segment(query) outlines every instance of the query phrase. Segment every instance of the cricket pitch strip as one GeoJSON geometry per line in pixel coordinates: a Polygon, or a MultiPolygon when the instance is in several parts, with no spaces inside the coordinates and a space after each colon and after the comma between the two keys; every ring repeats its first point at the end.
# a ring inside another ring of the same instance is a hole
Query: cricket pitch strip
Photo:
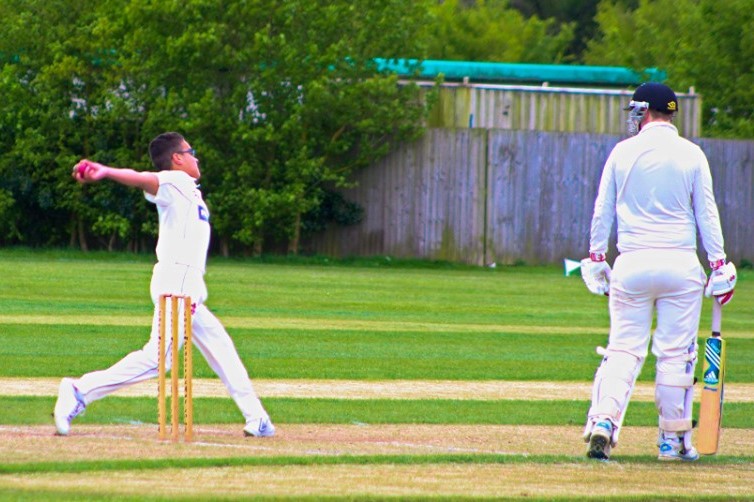
{"type": "Polygon", "coordinates": [[[655,454],[656,427],[626,427],[612,462],[586,461],[580,426],[424,425],[350,425],[280,424],[275,438],[243,438],[240,425],[196,425],[196,442],[175,444],[157,440],[154,424],[146,425],[77,425],[68,437],[54,436],[54,426],[0,426],[0,454],[4,460],[0,481],[0,493],[53,493],[63,496],[153,497],[244,498],[253,496],[292,497],[314,496],[423,497],[427,496],[532,498],[629,496],[652,499],[663,496],[754,497],[754,463],[748,456],[754,447],[754,431],[735,429],[736,441],[725,441],[719,456],[743,458],[734,462],[662,463],[645,458],[655,454]]]}

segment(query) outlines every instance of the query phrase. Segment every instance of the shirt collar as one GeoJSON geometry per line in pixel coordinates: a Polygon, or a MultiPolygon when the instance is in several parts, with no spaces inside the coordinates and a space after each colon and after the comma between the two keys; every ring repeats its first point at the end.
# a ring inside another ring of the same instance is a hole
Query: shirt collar
{"type": "Polygon", "coordinates": [[[642,127],[640,134],[652,129],[666,128],[671,130],[677,133],[677,129],[671,122],[663,121],[652,121],[642,127]]]}

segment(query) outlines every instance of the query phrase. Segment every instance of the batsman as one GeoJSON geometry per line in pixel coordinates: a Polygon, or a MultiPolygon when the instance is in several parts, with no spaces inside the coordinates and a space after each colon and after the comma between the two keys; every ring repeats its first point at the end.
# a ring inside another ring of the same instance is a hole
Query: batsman
{"type": "Polygon", "coordinates": [[[154,268],[150,287],[152,299],[155,305],[151,336],[142,349],[132,352],[109,368],[88,373],[77,379],[62,378],[54,411],[54,419],[58,435],[69,435],[72,420],[92,402],[129,385],[157,377],[158,369],[159,309],[157,305],[160,295],[182,295],[191,297],[193,342],[226,387],[245,419],[244,435],[262,437],[275,435],[275,428],[257,395],[232,340],[220,322],[204,304],[207,297],[204,275],[210,236],[210,214],[197,185],[200,175],[199,162],[195,151],[180,133],[168,132],[155,137],[149,145],[149,154],[157,172],[110,167],[84,159],[74,166],[72,175],[79,183],[93,183],[108,179],[117,183],[142,190],[147,200],[157,206],[159,231],[156,249],[157,262],[154,268]]]}
{"type": "Polygon", "coordinates": [[[597,350],[604,358],[596,371],[584,434],[589,458],[607,460],[616,444],[633,388],[651,346],[656,359],[655,401],[659,417],[658,458],[663,461],[694,461],[700,457],[692,442],[692,410],[694,375],[697,358],[697,338],[703,294],[724,305],[731,300],[736,282],[736,267],[726,260],[722,231],[707,158],[699,147],[680,136],[672,121],[679,109],[676,94],[667,85],[646,82],[636,89],[627,108],[629,137],[614,147],[603,168],[591,224],[589,257],[582,260],[582,276],[591,293],[609,296],[610,330],[607,348],[597,350]],[[605,258],[614,217],[617,221],[617,255],[612,270],[605,258]],[[697,254],[697,228],[711,269],[708,280],[697,254]],[[653,318],[656,314],[655,332],[651,334],[653,318]]]}

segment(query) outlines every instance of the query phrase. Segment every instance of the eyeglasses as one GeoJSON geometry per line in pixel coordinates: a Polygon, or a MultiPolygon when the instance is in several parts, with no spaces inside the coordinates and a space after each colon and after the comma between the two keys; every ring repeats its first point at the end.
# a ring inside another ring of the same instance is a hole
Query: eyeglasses
{"type": "Polygon", "coordinates": [[[179,154],[183,154],[188,153],[195,157],[196,157],[196,150],[192,148],[189,149],[173,152],[179,154]]]}

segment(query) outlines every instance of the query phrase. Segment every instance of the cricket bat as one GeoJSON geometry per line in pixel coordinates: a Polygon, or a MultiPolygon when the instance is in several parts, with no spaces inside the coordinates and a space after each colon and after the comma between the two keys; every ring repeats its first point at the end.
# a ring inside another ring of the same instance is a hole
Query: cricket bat
{"type": "Polygon", "coordinates": [[[698,427],[698,450],[700,454],[712,455],[717,453],[721,430],[724,390],[725,360],[725,341],[721,336],[721,322],[722,306],[713,297],[712,324],[711,336],[706,340],[702,375],[703,381],[700,409],[700,417],[698,427]]]}

